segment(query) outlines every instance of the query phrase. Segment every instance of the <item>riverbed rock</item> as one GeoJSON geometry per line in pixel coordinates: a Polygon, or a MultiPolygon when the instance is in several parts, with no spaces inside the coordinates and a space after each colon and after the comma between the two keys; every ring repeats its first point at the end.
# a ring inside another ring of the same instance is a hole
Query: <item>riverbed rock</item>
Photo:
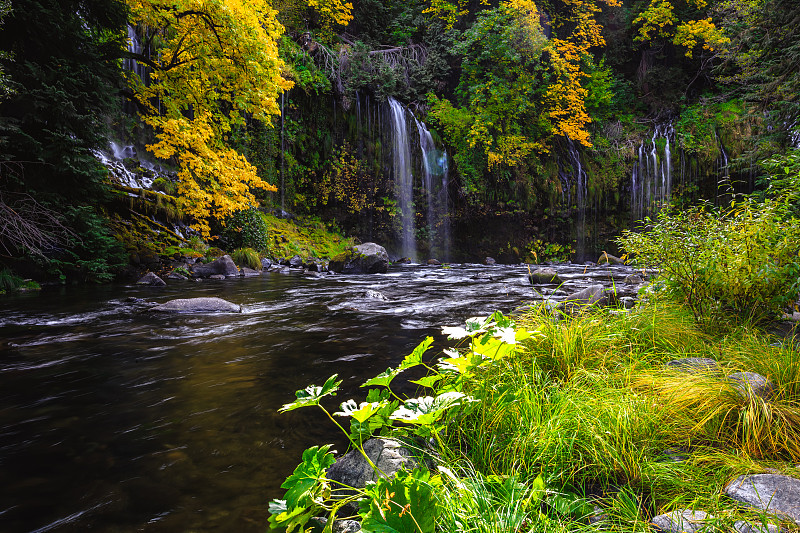
{"type": "Polygon", "coordinates": [[[366,243],[354,247],[338,255],[329,262],[328,269],[334,272],[348,274],[364,274],[385,273],[388,269],[389,259],[386,250],[381,246],[374,243],[366,243]]]}
{"type": "Polygon", "coordinates": [[[245,277],[259,276],[262,273],[259,271],[257,271],[247,267],[243,267],[241,270],[241,275],[245,277]]]}
{"type": "Polygon", "coordinates": [[[441,265],[441,262],[438,260],[434,258],[430,258],[432,259],[428,259],[427,264],[430,265],[441,265]]]}
{"type": "Polygon", "coordinates": [[[214,275],[220,275],[228,277],[239,275],[239,270],[232,259],[229,255],[223,255],[223,256],[207,264],[195,264],[192,269],[192,273],[197,277],[210,277],[214,275]]]}
{"type": "Polygon", "coordinates": [[[597,265],[624,265],[624,261],[617,257],[604,252],[597,261],[597,265]]]}
{"type": "Polygon", "coordinates": [[[294,255],[293,257],[289,259],[288,264],[291,268],[302,268],[304,263],[302,258],[298,255],[294,255]]]}
{"type": "Polygon", "coordinates": [[[166,282],[153,272],[149,272],[142,276],[136,283],[137,285],[158,286],[166,286],[166,282]]]}
{"type": "Polygon", "coordinates": [[[705,528],[706,522],[714,519],[714,516],[700,510],[677,510],[672,512],[655,516],[652,520],[653,525],[659,530],[672,533],[695,533],[705,528]]]}
{"type": "Polygon", "coordinates": [[[532,285],[545,284],[556,284],[561,285],[563,282],[556,271],[552,268],[538,268],[528,273],[528,279],[532,285]]]}
{"type": "MultiPolygon", "coordinates": [[[[386,476],[390,477],[403,468],[412,469],[417,466],[417,462],[413,457],[411,452],[397,441],[385,438],[374,438],[366,441],[363,446],[365,453],[370,459],[386,476]]],[[[373,469],[358,450],[352,450],[337,460],[327,471],[327,477],[331,480],[356,488],[364,488],[369,481],[377,481],[381,474],[373,469]]]]}
{"type": "Polygon", "coordinates": [[[636,274],[631,274],[627,276],[626,276],[624,280],[624,283],[632,285],[639,285],[643,283],[644,281],[642,277],[640,275],[636,274]]]}
{"type": "Polygon", "coordinates": [[[389,298],[385,296],[385,295],[378,291],[377,291],[369,289],[365,291],[365,297],[382,301],[387,301],[390,299],[389,298]]]}
{"type": "Polygon", "coordinates": [[[182,281],[187,281],[188,277],[175,271],[173,271],[166,275],[167,280],[168,279],[182,281]]]}
{"type": "Polygon", "coordinates": [[[196,313],[200,314],[215,313],[241,313],[241,306],[217,297],[199,297],[197,298],[179,299],[171,300],[166,303],[155,306],[150,310],[158,312],[187,313],[196,313]]]}
{"type": "Polygon", "coordinates": [[[765,377],[754,372],[738,372],[727,376],[732,386],[739,394],[742,398],[747,398],[754,395],[762,399],[767,400],[771,397],[775,386],[765,377]]]}
{"type": "Polygon", "coordinates": [[[262,258],[261,261],[261,265],[263,270],[269,269],[272,265],[272,261],[268,258],[262,258]]]}
{"type": "Polygon", "coordinates": [[[665,366],[670,369],[693,374],[696,373],[714,371],[718,369],[718,364],[716,360],[710,358],[692,357],[682,358],[667,362],[665,366]]]}
{"type": "Polygon", "coordinates": [[[496,264],[496,260],[494,258],[490,257],[486,257],[483,262],[484,265],[494,265],[496,264]]]}
{"type": "Polygon", "coordinates": [[[724,490],[727,496],[742,503],[762,510],[766,512],[784,518],[788,517],[800,525],[800,480],[781,474],[756,474],[740,476],[726,486],[724,490]]]}
{"type": "Polygon", "coordinates": [[[610,289],[605,289],[603,285],[599,284],[595,284],[575,293],[568,295],[558,306],[558,308],[569,313],[577,312],[591,306],[600,306],[607,305],[610,300],[610,289]]]}

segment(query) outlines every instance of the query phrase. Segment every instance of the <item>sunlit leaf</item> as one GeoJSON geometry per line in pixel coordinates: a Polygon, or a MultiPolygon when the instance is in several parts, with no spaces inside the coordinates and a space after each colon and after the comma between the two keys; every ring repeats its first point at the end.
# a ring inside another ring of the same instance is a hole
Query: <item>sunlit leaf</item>
{"type": "Polygon", "coordinates": [[[374,386],[383,386],[388,387],[393,379],[403,371],[399,368],[390,368],[378,375],[370,379],[361,385],[361,387],[374,386]]]}
{"type": "Polygon", "coordinates": [[[334,373],[321,387],[312,385],[295,392],[296,399],[294,402],[283,405],[279,410],[279,412],[291,411],[303,407],[318,405],[323,397],[335,394],[339,387],[342,381],[336,381],[338,375],[334,373]]]}
{"type": "Polygon", "coordinates": [[[318,487],[318,485],[327,485],[324,473],[335,461],[333,453],[329,452],[331,445],[325,445],[321,447],[315,446],[307,449],[303,452],[302,461],[288,478],[282,483],[281,487],[287,489],[285,500],[288,508],[307,505],[311,503],[316,489],[326,487],[318,487]]]}
{"type": "Polygon", "coordinates": [[[362,517],[362,530],[366,532],[387,533],[433,533],[435,529],[435,522],[439,512],[434,491],[430,481],[430,473],[426,471],[416,470],[414,472],[400,471],[391,479],[382,478],[376,483],[367,487],[368,498],[361,502],[359,513],[362,517]]]}
{"type": "Polygon", "coordinates": [[[418,365],[422,363],[422,358],[424,354],[430,347],[434,338],[429,336],[420,343],[409,355],[404,358],[399,367],[399,370],[404,370],[418,365]]]}
{"type": "Polygon", "coordinates": [[[409,382],[425,387],[432,388],[437,382],[441,380],[444,376],[440,374],[434,374],[422,378],[417,380],[412,380],[409,382]]]}

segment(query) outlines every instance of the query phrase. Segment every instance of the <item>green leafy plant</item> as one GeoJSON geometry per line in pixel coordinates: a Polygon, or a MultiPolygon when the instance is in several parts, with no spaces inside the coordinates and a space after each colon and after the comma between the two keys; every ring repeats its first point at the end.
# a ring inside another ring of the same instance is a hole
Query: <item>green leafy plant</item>
{"type": "Polygon", "coordinates": [[[220,237],[223,244],[227,249],[242,248],[251,248],[261,252],[267,252],[269,243],[268,238],[268,227],[261,213],[255,207],[238,211],[226,219],[224,227],[220,233],[220,237]]]}

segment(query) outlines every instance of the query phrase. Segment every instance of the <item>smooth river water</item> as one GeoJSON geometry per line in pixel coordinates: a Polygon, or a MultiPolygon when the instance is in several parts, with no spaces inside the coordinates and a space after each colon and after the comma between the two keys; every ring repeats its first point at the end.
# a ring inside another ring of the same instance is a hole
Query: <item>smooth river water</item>
{"type": "MultiPolygon", "coordinates": [[[[0,297],[0,532],[121,531],[173,532],[182,531],[263,532],[267,527],[267,501],[282,495],[281,482],[293,471],[305,447],[332,442],[342,451],[344,444],[328,420],[310,408],[278,415],[277,409],[294,398],[294,391],[338,373],[344,384],[338,401],[361,394],[358,386],[366,379],[397,363],[427,335],[435,335],[437,352],[447,341],[438,333],[442,325],[460,325],[467,317],[517,309],[535,298],[524,266],[455,265],[451,268],[413,265],[394,267],[385,275],[310,277],[297,272],[221,281],[179,282],[158,289],[125,285],[67,287],[0,297]],[[242,305],[244,313],[201,316],[153,314],[140,302],[127,301],[132,297],[160,303],[173,298],[217,296],[242,305]],[[367,297],[366,290],[380,291],[388,301],[367,297]]],[[[557,267],[565,282],[564,291],[579,290],[593,280],[619,279],[631,271],[619,268],[575,266],[557,267]]]]}

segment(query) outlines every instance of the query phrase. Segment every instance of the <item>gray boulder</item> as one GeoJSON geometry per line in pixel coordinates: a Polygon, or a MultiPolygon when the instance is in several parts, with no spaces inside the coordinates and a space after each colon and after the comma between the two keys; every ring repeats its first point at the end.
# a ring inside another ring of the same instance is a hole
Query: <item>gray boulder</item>
{"type": "Polygon", "coordinates": [[[490,257],[486,257],[484,260],[484,265],[494,265],[496,264],[496,260],[494,258],[490,257]]]}
{"type": "Polygon", "coordinates": [[[742,475],[727,485],[724,490],[729,497],[744,504],[760,509],[766,512],[783,518],[788,517],[800,525],[800,480],[782,474],[756,474],[754,475],[742,475]]]}
{"type": "Polygon", "coordinates": [[[239,275],[239,270],[232,259],[229,255],[225,255],[207,264],[195,264],[192,270],[193,274],[198,277],[210,277],[214,275],[221,275],[226,277],[239,275]]]}
{"type": "Polygon", "coordinates": [[[627,276],[626,276],[624,280],[624,283],[634,285],[638,285],[643,283],[644,281],[642,277],[640,275],[636,274],[631,274],[627,276]]]}
{"type": "Polygon", "coordinates": [[[559,309],[571,313],[578,311],[591,306],[601,306],[606,305],[610,302],[609,292],[600,284],[595,284],[588,287],[582,290],[567,296],[558,306],[559,309]]]}
{"type": "Polygon", "coordinates": [[[623,265],[624,261],[617,257],[604,252],[597,261],[597,265],[623,265]]]}
{"type": "Polygon", "coordinates": [[[272,266],[272,262],[270,259],[266,258],[262,258],[261,261],[262,270],[263,269],[268,269],[272,266]]]}
{"type": "Polygon", "coordinates": [[[364,488],[369,481],[377,481],[381,471],[389,478],[403,468],[412,469],[418,465],[409,450],[396,441],[384,438],[374,438],[365,442],[363,447],[366,454],[378,468],[380,472],[374,470],[358,450],[352,450],[336,461],[327,471],[327,477],[331,480],[356,488],[364,488]]]}
{"type": "Polygon", "coordinates": [[[563,282],[556,271],[551,268],[538,268],[528,273],[528,279],[532,285],[545,284],[562,284],[563,282]]]}
{"type": "Polygon", "coordinates": [[[200,298],[179,299],[171,300],[163,304],[155,306],[150,310],[160,312],[185,313],[241,313],[241,306],[216,297],[198,297],[200,298]]]}
{"type": "Polygon", "coordinates": [[[780,533],[780,528],[773,524],[766,524],[755,522],[749,522],[743,520],[734,522],[733,530],[737,533],[780,533]]]}
{"type": "Polygon", "coordinates": [[[142,276],[136,283],[137,285],[158,286],[166,286],[166,283],[158,276],[154,272],[149,272],[142,276]]]}
{"type": "Polygon", "coordinates": [[[302,268],[303,266],[303,259],[298,255],[294,255],[293,257],[289,259],[288,264],[291,268],[302,268]]]}
{"type": "Polygon", "coordinates": [[[365,291],[365,296],[368,298],[384,301],[388,301],[390,299],[380,292],[373,290],[369,289],[365,291]]]}
{"type": "Polygon", "coordinates": [[[669,369],[690,373],[710,372],[718,369],[718,365],[716,360],[709,358],[689,357],[670,361],[665,366],[669,369]]]}
{"type": "Polygon", "coordinates": [[[165,276],[169,279],[174,280],[178,280],[185,281],[189,279],[186,276],[175,271],[173,271],[165,276]]]}
{"type": "Polygon", "coordinates": [[[765,377],[759,374],[752,372],[740,372],[729,375],[728,377],[732,387],[738,392],[741,397],[746,398],[754,395],[767,401],[772,395],[774,388],[773,384],[765,377]]]}
{"type": "Polygon", "coordinates": [[[441,262],[438,260],[434,258],[432,258],[427,260],[427,264],[430,265],[441,265],[441,262]]]}
{"type": "Polygon", "coordinates": [[[338,255],[329,262],[328,269],[334,272],[348,274],[363,274],[384,273],[388,271],[389,259],[386,250],[381,246],[374,243],[366,243],[354,247],[338,255]]]}
{"type": "Polygon", "coordinates": [[[652,523],[660,530],[672,533],[694,533],[700,531],[706,526],[706,521],[714,520],[714,516],[704,511],[684,510],[677,510],[670,513],[659,515],[652,519],[652,523]]]}
{"type": "Polygon", "coordinates": [[[246,277],[257,276],[261,275],[261,272],[252,269],[247,267],[243,267],[241,273],[242,276],[246,277]]]}

